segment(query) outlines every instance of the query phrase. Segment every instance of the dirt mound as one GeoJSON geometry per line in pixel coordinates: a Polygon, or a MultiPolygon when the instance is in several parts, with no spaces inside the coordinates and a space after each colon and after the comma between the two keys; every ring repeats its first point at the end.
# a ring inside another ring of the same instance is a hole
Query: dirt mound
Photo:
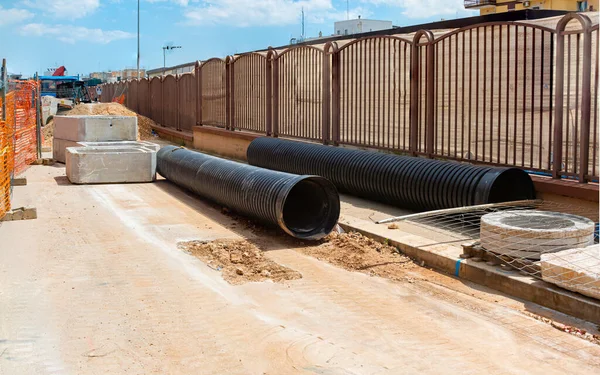
{"type": "Polygon", "coordinates": [[[118,103],[93,103],[91,104],[79,104],[69,111],[67,115],[107,115],[130,116],[134,116],[137,114],[124,106],[118,103]]]}
{"type": "Polygon", "coordinates": [[[355,232],[343,233],[333,232],[325,238],[319,246],[299,248],[299,251],[318,259],[323,260],[348,270],[358,271],[395,280],[406,280],[405,271],[412,268],[418,267],[412,260],[398,251],[398,249],[392,246],[378,242],[355,232]]]}
{"type": "MultiPolygon", "coordinates": [[[[91,104],[79,104],[70,110],[60,114],[68,116],[77,115],[103,115],[126,116],[137,116],[138,120],[138,140],[152,140],[157,138],[152,132],[152,126],[158,126],[158,124],[152,120],[144,116],[135,113],[119,103],[95,103],[91,104]]],[[[51,146],[54,130],[54,121],[52,120],[42,128],[42,132],[44,141],[44,146],[51,146]]]]}
{"type": "Polygon", "coordinates": [[[278,282],[302,278],[302,275],[298,272],[278,264],[267,258],[263,254],[256,246],[244,240],[216,240],[214,241],[195,241],[183,242],[179,244],[179,248],[201,259],[211,268],[221,271],[224,279],[230,283],[236,285],[251,282],[263,281],[268,279],[278,282]]]}

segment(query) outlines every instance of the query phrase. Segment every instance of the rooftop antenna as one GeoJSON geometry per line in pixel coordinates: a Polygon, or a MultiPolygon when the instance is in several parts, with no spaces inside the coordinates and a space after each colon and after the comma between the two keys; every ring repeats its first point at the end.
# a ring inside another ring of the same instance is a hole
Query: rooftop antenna
{"type": "Polygon", "coordinates": [[[349,17],[349,0],[346,1],[347,9],[347,20],[351,19],[349,17]]]}

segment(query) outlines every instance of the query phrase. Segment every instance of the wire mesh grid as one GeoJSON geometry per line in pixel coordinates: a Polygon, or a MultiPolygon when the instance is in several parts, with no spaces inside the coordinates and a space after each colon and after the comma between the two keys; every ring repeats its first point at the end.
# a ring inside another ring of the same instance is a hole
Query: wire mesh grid
{"type": "Polygon", "coordinates": [[[577,206],[567,203],[534,200],[469,208],[471,207],[408,216],[398,224],[418,230],[431,241],[425,247],[443,244],[463,247],[464,257],[480,260],[541,279],[588,296],[600,299],[600,245],[598,245],[598,207],[577,206]]]}

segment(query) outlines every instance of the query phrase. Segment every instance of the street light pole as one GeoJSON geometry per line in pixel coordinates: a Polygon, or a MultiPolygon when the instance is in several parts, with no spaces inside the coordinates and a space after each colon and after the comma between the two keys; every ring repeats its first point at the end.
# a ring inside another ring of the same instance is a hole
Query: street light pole
{"type": "Polygon", "coordinates": [[[140,77],[140,0],[138,0],[137,5],[137,78],[139,81],[140,77]]]}

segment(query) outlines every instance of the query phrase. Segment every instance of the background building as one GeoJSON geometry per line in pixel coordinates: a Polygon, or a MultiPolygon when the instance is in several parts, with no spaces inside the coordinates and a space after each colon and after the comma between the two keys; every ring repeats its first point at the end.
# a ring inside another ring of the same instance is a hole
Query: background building
{"type": "Polygon", "coordinates": [[[192,62],[164,68],[163,67],[149,70],[147,72],[149,78],[156,77],[154,76],[159,76],[171,74],[178,74],[189,73],[193,71],[195,67],[196,61],[192,62]]]}
{"type": "Polygon", "coordinates": [[[599,0],[582,1],[574,0],[532,0],[528,1],[524,0],[519,1],[503,0],[465,0],[464,5],[466,9],[479,9],[481,15],[527,9],[542,10],[581,11],[598,11],[599,0]]]}
{"type": "MultiPolygon", "coordinates": [[[[125,69],[121,71],[96,72],[90,73],[90,78],[96,79],[100,79],[102,82],[111,83],[123,80],[133,79],[137,79],[137,69],[125,69]]],[[[140,77],[146,77],[146,69],[140,69],[140,77]]]]}
{"type": "Polygon", "coordinates": [[[361,33],[375,31],[390,29],[393,28],[392,21],[378,20],[361,19],[360,16],[356,19],[340,21],[334,23],[334,35],[348,35],[361,33]]]}

